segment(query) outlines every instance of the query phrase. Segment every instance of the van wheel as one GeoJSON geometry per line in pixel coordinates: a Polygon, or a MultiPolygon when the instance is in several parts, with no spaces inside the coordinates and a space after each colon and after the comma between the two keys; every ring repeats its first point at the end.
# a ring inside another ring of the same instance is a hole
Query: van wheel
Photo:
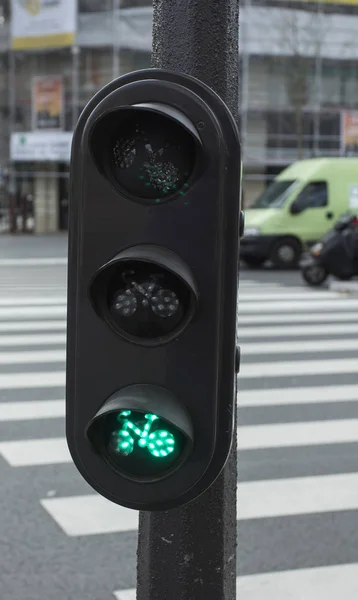
{"type": "Polygon", "coordinates": [[[271,253],[270,258],[273,264],[277,268],[284,269],[296,267],[301,254],[301,245],[296,239],[292,238],[283,238],[277,242],[276,242],[271,253]]]}

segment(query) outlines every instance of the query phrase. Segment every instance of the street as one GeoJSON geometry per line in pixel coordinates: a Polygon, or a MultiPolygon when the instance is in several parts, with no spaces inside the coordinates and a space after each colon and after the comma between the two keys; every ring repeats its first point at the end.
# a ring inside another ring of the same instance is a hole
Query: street
{"type": "MultiPolygon", "coordinates": [[[[299,271],[241,270],[238,338],[242,356],[238,387],[239,424],[238,539],[238,600],[335,600],[339,594],[348,600],[358,597],[358,298],[322,289],[312,290],[302,285],[299,271]]],[[[134,600],[137,513],[113,504],[94,493],[74,468],[66,445],[64,426],[66,298],[66,237],[0,239],[0,479],[1,600],[134,600]]]]}

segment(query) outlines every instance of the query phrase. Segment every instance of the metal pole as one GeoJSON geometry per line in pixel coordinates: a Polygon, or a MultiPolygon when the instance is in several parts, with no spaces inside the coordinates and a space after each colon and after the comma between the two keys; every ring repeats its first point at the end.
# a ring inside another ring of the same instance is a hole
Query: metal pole
{"type": "Polygon", "coordinates": [[[120,58],[119,54],[120,50],[120,41],[118,41],[119,36],[120,24],[120,9],[119,0],[113,0],[112,5],[112,33],[113,37],[112,42],[112,76],[115,80],[120,74],[120,58]]]}
{"type": "Polygon", "coordinates": [[[72,130],[74,131],[78,118],[79,114],[79,55],[80,49],[76,42],[71,48],[72,56],[72,130]]]}
{"type": "Polygon", "coordinates": [[[241,75],[242,77],[240,89],[241,93],[241,130],[242,152],[244,165],[248,152],[248,118],[249,96],[249,70],[250,60],[249,37],[249,25],[251,0],[245,0],[244,4],[245,8],[245,22],[240,25],[240,35],[241,65],[241,75]]]}
{"type": "MultiPolygon", "coordinates": [[[[14,130],[15,121],[16,85],[15,75],[16,71],[16,64],[15,62],[16,58],[14,50],[10,47],[9,54],[9,86],[8,90],[9,96],[8,95],[9,109],[9,146],[11,142],[11,137],[14,130]]],[[[10,233],[15,233],[16,229],[16,187],[15,164],[10,155],[9,166],[9,179],[8,190],[9,212],[9,225],[10,233]]]]}
{"type": "MultiPolygon", "coordinates": [[[[189,505],[168,511],[140,513],[137,561],[137,600],[236,600],[236,504],[237,466],[236,439],[234,439],[232,451],[224,471],[210,489],[189,505]]],[[[153,66],[163,68],[196,76],[216,91],[228,105],[237,120],[239,103],[238,92],[238,0],[154,0],[153,51],[153,66]]]]}
{"type": "Polygon", "coordinates": [[[322,4],[319,0],[317,10],[317,17],[318,27],[316,31],[318,30],[318,37],[316,46],[315,65],[315,99],[314,122],[313,149],[313,154],[316,158],[320,153],[319,147],[320,135],[320,114],[321,106],[322,84],[322,44],[323,42],[322,37],[323,33],[322,26],[322,4]]]}

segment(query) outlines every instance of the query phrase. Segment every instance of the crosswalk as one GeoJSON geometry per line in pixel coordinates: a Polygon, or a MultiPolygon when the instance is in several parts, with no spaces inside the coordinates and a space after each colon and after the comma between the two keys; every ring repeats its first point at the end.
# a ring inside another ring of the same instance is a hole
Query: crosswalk
{"type": "MultiPolygon", "coordinates": [[[[242,600],[334,600],[340,592],[348,599],[358,597],[358,322],[357,317],[358,299],[337,293],[245,279],[240,284],[238,337],[242,352],[242,363],[238,382],[239,430],[239,479],[237,488],[239,533],[238,598],[242,600]]],[[[40,282],[19,296],[7,282],[4,294],[0,285],[0,451],[2,476],[17,477],[18,487],[28,481],[27,473],[31,472],[34,490],[28,511],[34,510],[39,524],[51,532],[53,542],[70,553],[76,544],[101,551],[106,558],[106,588],[100,592],[82,593],[81,598],[135,600],[135,566],[133,553],[130,565],[121,567],[121,544],[134,548],[139,513],[115,505],[94,493],[82,480],[73,467],[64,434],[65,333],[66,299],[63,285],[55,284],[42,295],[40,282]],[[105,552],[110,542],[119,550],[111,559],[105,552]],[[54,487],[59,479],[63,488],[54,487]],[[47,489],[42,481],[45,473],[47,489]]]]}

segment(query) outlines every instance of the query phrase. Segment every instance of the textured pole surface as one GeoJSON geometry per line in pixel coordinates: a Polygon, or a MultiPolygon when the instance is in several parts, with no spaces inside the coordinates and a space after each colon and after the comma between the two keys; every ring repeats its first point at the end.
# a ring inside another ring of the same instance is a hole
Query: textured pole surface
{"type": "MultiPolygon", "coordinates": [[[[236,535],[237,529],[236,512],[237,460],[235,437],[230,457],[223,472],[211,488],[196,500],[188,505],[168,511],[140,513],[137,578],[137,600],[236,600],[236,535]]],[[[153,67],[164,68],[194,76],[213,88],[228,105],[236,119],[238,118],[238,10],[239,0],[153,0],[154,9],[153,28],[153,67]]]]}

